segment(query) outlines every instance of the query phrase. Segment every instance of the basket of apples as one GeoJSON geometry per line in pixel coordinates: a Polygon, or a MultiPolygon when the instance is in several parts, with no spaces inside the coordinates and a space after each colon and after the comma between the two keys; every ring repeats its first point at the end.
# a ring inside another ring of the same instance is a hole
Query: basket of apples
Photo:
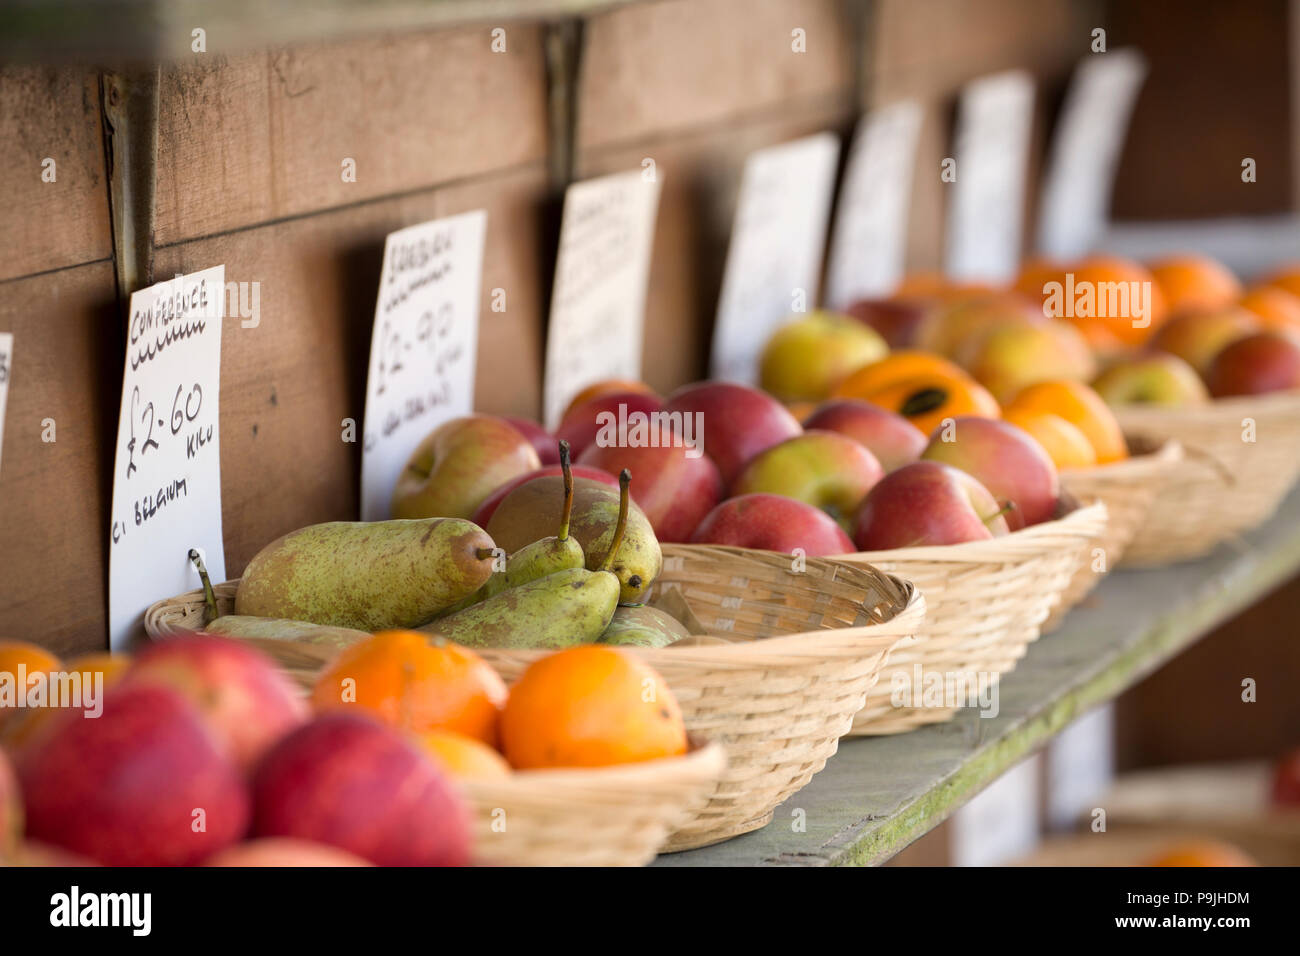
{"type": "Polygon", "coordinates": [[[1111,309],[1107,316],[1076,316],[1071,319],[1101,360],[1104,369],[1092,385],[1111,407],[1125,432],[1157,441],[1177,441],[1184,450],[1183,460],[1170,468],[1142,526],[1122,558],[1125,566],[1154,566],[1202,557],[1222,542],[1267,521],[1300,475],[1300,269],[1282,271],[1249,291],[1221,264],[1201,256],[1179,255],[1145,265],[1100,255],[1068,267],[1038,266],[1021,279],[1029,291],[1052,273],[1067,279],[1066,289],[1148,289],[1150,297],[1138,307],[1111,309]]]}
{"type": "MultiPolygon", "coordinates": [[[[925,603],[912,585],[871,569],[811,558],[694,545],[661,545],[648,515],[630,499],[631,472],[614,477],[592,465],[568,467],[567,453],[556,474],[527,472],[468,496],[474,522],[461,518],[410,518],[368,524],[339,522],[302,529],[274,542],[252,559],[240,580],[158,603],[145,616],[146,629],[155,634],[197,627],[251,641],[316,687],[322,668],[381,628],[419,628],[427,641],[445,640],[473,649],[515,687],[555,649],[595,649],[637,660],[661,675],[681,708],[684,729],[721,744],[727,764],[699,808],[675,827],[666,850],[709,844],[765,825],[777,805],[821,770],[873,686],[890,650],[919,632],[925,603]]],[[[436,445],[448,440],[448,430],[511,428],[499,419],[478,416],[444,425],[432,438],[436,445]]],[[[405,512],[454,506],[426,482],[424,505],[405,505],[405,512]]],[[[649,480],[659,473],[648,461],[637,464],[649,480]]]]}

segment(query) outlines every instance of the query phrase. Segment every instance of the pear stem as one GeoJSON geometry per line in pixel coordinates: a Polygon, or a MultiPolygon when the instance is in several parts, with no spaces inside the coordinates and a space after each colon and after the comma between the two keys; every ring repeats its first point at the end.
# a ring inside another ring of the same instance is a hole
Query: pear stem
{"type": "Polygon", "coordinates": [[[479,560],[485,560],[494,557],[496,553],[495,549],[489,548],[484,548],[480,547],[475,550],[475,557],[479,560]]]}
{"type": "Polygon", "coordinates": [[[559,454],[563,477],[564,495],[564,501],[559,532],[557,536],[559,541],[563,542],[568,538],[574,495],[574,485],[571,467],[570,446],[567,440],[560,440],[559,445],[559,454]]]}
{"type": "Polygon", "coordinates": [[[207,618],[204,622],[204,626],[214,621],[220,616],[217,608],[215,594],[210,578],[200,554],[196,549],[190,549],[188,553],[189,560],[194,564],[198,572],[202,584],[207,612],[207,618]]]}
{"type": "Polygon", "coordinates": [[[631,470],[624,468],[619,475],[620,493],[620,501],[618,517],[609,549],[599,570],[609,570],[625,536],[630,500],[630,490],[631,470]]]}

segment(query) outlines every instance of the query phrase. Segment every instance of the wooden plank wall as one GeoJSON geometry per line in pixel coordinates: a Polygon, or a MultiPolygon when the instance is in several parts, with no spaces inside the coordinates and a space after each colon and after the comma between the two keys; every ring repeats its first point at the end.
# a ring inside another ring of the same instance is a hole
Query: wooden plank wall
{"type": "MultiPolygon", "coordinates": [[[[489,25],[305,44],[286,50],[226,56],[216,49],[163,66],[160,77],[157,189],[151,265],[156,278],[225,263],[228,281],[258,283],[261,320],[255,329],[228,319],[223,331],[222,466],[227,569],[234,576],[268,539],[309,522],[356,517],[360,448],[342,441],[343,419],[361,420],[369,335],[384,235],[403,225],[482,206],[489,211],[476,402],[485,411],[535,415],[539,408],[544,322],[555,231],[552,167],[559,148],[548,115],[547,26],[511,22],[504,54],[491,52],[489,25]],[[491,312],[486,299],[495,288],[506,290],[506,312],[491,312]],[[356,183],[343,182],[341,163],[356,160],[356,183]]],[[[645,379],[664,391],[702,375],[740,169],[750,150],[823,129],[849,131],[857,109],[905,95],[921,96],[928,111],[914,201],[911,247],[914,266],[936,265],[943,196],[938,178],[957,89],[973,76],[1011,66],[1028,66],[1046,83],[1045,116],[1073,62],[1085,52],[1091,0],[959,0],[937,4],[890,0],[661,0],[592,16],[583,25],[573,108],[572,176],[580,178],[655,162],[664,182],[647,305],[645,379]],[[807,53],[791,50],[791,30],[805,30],[807,53]]],[[[16,352],[0,478],[0,635],[33,639],[62,652],[102,648],[106,642],[106,528],[122,358],[97,73],[25,68],[0,73],[0,162],[29,174],[0,178],[0,209],[8,254],[0,265],[0,331],[16,332],[16,352]],[[49,155],[58,161],[58,184],[40,184],[40,160],[49,155]],[[44,418],[57,420],[57,442],[40,441],[44,418]]]]}

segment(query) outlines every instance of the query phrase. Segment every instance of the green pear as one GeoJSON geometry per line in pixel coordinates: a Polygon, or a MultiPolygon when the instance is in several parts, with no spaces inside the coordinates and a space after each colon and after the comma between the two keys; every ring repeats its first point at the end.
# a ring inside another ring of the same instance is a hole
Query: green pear
{"type": "Polygon", "coordinates": [[[246,567],[236,593],[235,614],[286,619],[368,631],[419,626],[481,587],[491,574],[494,542],[483,530],[468,520],[455,518],[430,518],[364,522],[335,522],[313,525],[287,534],[263,548],[246,567]]]}
{"type": "MultiPolygon", "coordinates": [[[[512,552],[544,536],[560,517],[562,481],[561,476],[543,476],[524,483],[504,497],[488,523],[487,531],[500,546],[512,552]]],[[[588,570],[600,568],[610,553],[620,508],[620,494],[604,484],[580,477],[573,479],[574,489],[570,532],[582,547],[588,570]]],[[[620,604],[640,604],[645,593],[662,569],[662,551],[650,523],[639,507],[632,503],[628,514],[626,532],[610,569],[621,582],[620,604]]]]}
{"type": "Polygon", "coordinates": [[[205,633],[244,639],[273,640],[311,644],[324,647],[340,649],[371,637],[369,633],[349,628],[315,624],[299,621],[231,614],[217,618],[204,629],[205,633]]]}
{"type": "Polygon", "coordinates": [[[660,609],[646,605],[618,606],[599,643],[629,646],[664,647],[690,635],[689,631],[680,621],[660,609]]]}

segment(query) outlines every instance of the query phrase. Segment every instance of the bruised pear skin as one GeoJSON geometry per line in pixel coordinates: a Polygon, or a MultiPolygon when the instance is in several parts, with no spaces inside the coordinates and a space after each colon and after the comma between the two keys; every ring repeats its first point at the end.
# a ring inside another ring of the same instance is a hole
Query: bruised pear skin
{"type": "Polygon", "coordinates": [[[666,612],[647,605],[619,606],[599,642],[614,645],[652,647],[664,647],[690,635],[689,631],[683,624],[666,612]]]}
{"type": "MultiPolygon", "coordinates": [[[[487,530],[499,546],[512,553],[530,543],[552,534],[560,521],[563,498],[563,480],[561,476],[544,476],[525,482],[504,497],[489,521],[487,530]]],[[[574,478],[574,498],[569,533],[582,546],[588,570],[600,569],[612,541],[619,511],[619,490],[593,480],[574,478]]],[[[662,551],[649,521],[635,502],[630,502],[623,542],[610,567],[621,583],[620,604],[637,604],[662,570],[662,551]]]]}
{"type": "Polygon", "coordinates": [[[578,568],[563,570],[503,591],[478,603],[432,622],[421,629],[469,647],[557,649],[596,642],[608,625],[618,603],[619,581],[612,573],[578,568]]]}
{"type": "Polygon", "coordinates": [[[315,624],[300,621],[229,614],[218,618],[204,628],[205,633],[238,638],[266,640],[279,640],[313,644],[325,647],[342,648],[370,637],[370,633],[349,628],[315,624]]]}
{"type": "Polygon", "coordinates": [[[236,593],[235,614],[286,619],[367,631],[415,627],[432,619],[441,610],[470,595],[485,583],[492,571],[492,538],[468,519],[430,518],[364,522],[335,522],[313,525],[287,534],[262,549],[247,566],[236,593]]]}

